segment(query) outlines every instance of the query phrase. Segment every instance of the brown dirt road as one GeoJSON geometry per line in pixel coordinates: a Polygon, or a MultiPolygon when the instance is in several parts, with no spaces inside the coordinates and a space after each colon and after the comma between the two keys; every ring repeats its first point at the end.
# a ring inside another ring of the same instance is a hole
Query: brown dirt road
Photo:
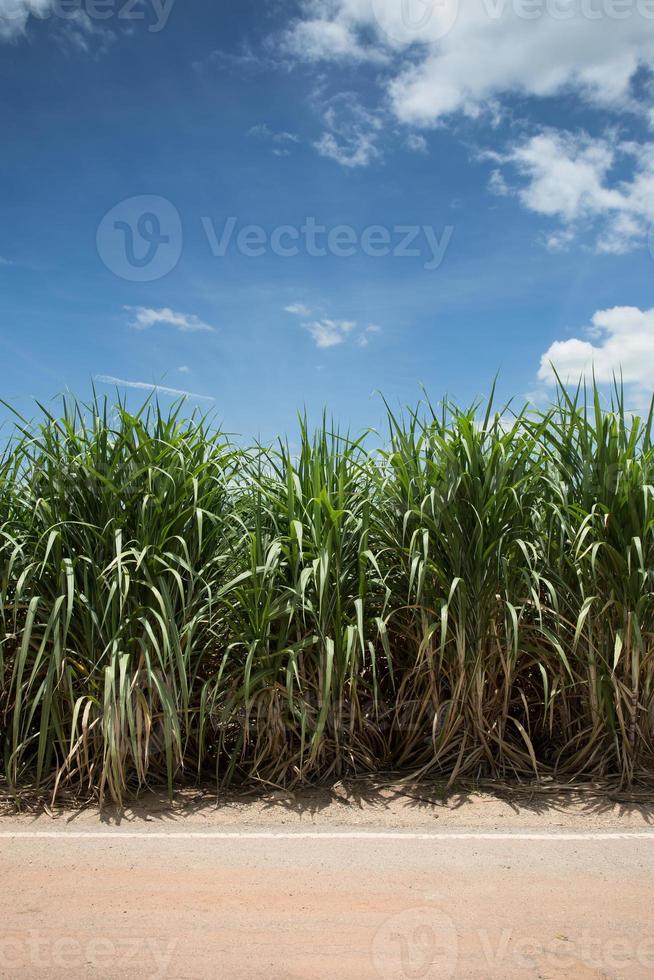
{"type": "Polygon", "coordinates": [[[648,978],[654,975],[654,833],[651,809],[585,800],[536,799],[518,806],[480,795],[439,803],[387,791],[365,798],[353,793],[287,795],[277,793],[250,803],[190,801],[171,810],[155,800],[120,814],[84,812],[0,817],[0,977],[287,978],[291,980],[434,980],[438,978],[648,978]]]}

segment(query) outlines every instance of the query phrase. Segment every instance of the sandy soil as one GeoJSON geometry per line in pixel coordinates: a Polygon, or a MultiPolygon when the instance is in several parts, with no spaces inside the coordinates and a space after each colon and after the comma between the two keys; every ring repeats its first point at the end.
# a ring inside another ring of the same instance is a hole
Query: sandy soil
{"type": "Polygon", "coordinates": [[[504,799],[482,794],[460,794],[443,803],[436,791],[400,792],[400,786],[363,788],[359,785],[297,794],[273,793],[248,801],[187,794],[172,808],[157,795],[126,811],[59,811],[56,816],[6,813],[0,820],[0,977],[186,977],[419,980],[456,977],[648,978],[654,975],[654,811],[650,806],[563,791],[504,799]]]}

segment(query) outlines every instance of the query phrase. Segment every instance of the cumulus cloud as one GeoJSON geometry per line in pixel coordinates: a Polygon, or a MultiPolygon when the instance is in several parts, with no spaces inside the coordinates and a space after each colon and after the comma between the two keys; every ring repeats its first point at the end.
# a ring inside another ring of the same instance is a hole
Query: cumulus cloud
{"type": "Polygon", "coordinates": [[[129,323],[134,329],[143,330],[158,325],[169,325],[182,332],[213,332],[215,328],[203,321],[195,315],[176,312],[169,308],[157,309],[142,307],[128,307],[124,309],[133,313],[135,318],[129,323]]]}
{"type": "Polygon", "coordinates": [[[637,244],[641,244],[654,217],[654,143],[620,142],[612,138],[593,139],[582,133],[546,131],[517,144],[506,155],[490,154],[491,158],[514,171],[520,183],[510,188],[499,168],[491,174],[491,189],[496,193],[514,193],[525,208],[546,217],[558,219],[560,226],[547,237],[547,245],[554,249],[567,247],[581,228],[594,230],[597,251],[609,253],[626,252],[637,244]]]}
{"type": "Polygon", "coordinates": [[[348,335],[356,328],[356,323],[352,321],[324,319],[310,322],[304,325],[311,335],[317,347],[321,349],[326,349],[334,347],[344,343],[348,335]]]}
{"type": "Polygon", "coordinates": [[[100,374],[95,376],[94,380],[97,383],[118,387],[140,390],[177,398],[181,397],[188,398],[195,400],[211,402],[215,400],[213,397],[173,388],[145,382],[127,380],[109,375],[100,374]]]}
{"type": "Polygon", "coordinates": [[[474,116],[487,109],[497,112],[497,101],[510,94],[544,97],[574,92],[580,99],[595,106],[637,109],[631,84],[640,67],[648,67],[654,58],[654,29],[648,5],[634,2],[628,8],[606,1],[594,5],[591,16],[578,0],[567,5],[549,0],[534,3],[529,0],[444,0],[440,3],[410,0],[408,4],[395,0],[302,0],[302,15],[290,24],[281,42],[290,56],[308,62],[370,62],[388,66],[382,82],[396,118],[408,124],[430,127],[449,114],[459,112],[474,116]]]}
{"type": "Polygon", "coordinates": [[[576,383],[582,378],[590,379],[594,373],[597,383],[604,384],[621,377],[636,398],[640,400],[654,389],[654,309],[642,310],[636,307],[616,307],[596,312],[592,318],[591,325],[583,332],[583,336],[554,342],[542,356],[538,376],[540,382],[551,386],[555,381],[555,370],[563,382],[576,383]]]}

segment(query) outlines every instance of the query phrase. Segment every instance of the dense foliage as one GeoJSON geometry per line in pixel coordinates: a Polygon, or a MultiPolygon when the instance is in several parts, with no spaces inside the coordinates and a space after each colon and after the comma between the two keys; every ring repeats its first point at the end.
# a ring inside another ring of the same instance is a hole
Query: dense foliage
{"type": "Polygon", "coordinates": [[[456,777],[613,776],[625,784],[654,782],[654,513],[652,421],[627,414],[619,390],[605,410],[596,391],[561,392],[551,410],[539,413],[429,407],[390,420],[387,435],[352,440],[325,424],[313,435],[301,421],[298,447],[244,449],[179,404],[167,413],[152,401],[134,415],[122,404],[64,402],[60,418],[43,411],[37,423],[18,423],[0,462],[0,766],[7,786],[71,790],[116,798],[157,781],[203,778],[283,784],[389,770],[456,777]]]}

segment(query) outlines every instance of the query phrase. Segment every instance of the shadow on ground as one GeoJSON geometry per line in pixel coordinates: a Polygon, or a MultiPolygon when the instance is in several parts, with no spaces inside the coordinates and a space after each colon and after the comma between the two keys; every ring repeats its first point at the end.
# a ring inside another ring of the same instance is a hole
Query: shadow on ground
{"type": "Polygon", "coordinates": [[[358,824],[363,821],[385,825],[425,824],[446,816],[452,821],[458,812],[512,814],[523,819],[573,816],[580,819],[609,817],[617,821],[634,817],[647,824],[654,825],[654,789],[625,789],[609,783],[558,783],[543,781],[539,783],[461,782],[449,788],[445,781],[414,780],[391,775],[384,778],[359,777],[343,779],[331,785],[303,787],[290,790],[273,787],[221,790],[208,787],[177,786],[172,801],[164,788],[153,788],[120,805],[106,802],[100,810],[96,800],[60,799],[54,807],[44,795],[25,793],[18,796],[0,790],[0,819],[22,815],[37,818],[47,815],[73,823],[93,814],[101,823],[113,826],[145,821],[169,825],[194,819],[239,824],[255,815],[264,823],[317,823],[324,817],[329,823],[358,824]]]}

